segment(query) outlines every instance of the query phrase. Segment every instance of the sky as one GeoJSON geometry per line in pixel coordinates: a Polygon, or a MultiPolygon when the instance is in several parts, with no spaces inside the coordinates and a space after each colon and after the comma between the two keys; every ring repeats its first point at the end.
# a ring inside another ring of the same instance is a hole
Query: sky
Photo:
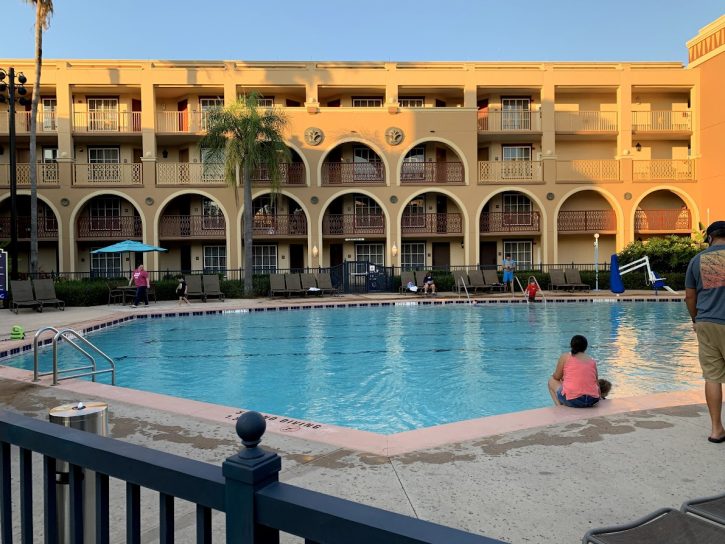
{"type": "MultiPolygon", "coordinates": [[[[695,36],[699,29],[725,13],[725,0],[517,0],[513,3],[500,0],[306,0],[247,1],[243,0],[54,0],[55,12],[44,38],[44,58],[103,59],[231,60],[301,61],[316,60],[367,61],[666,61],[687,62],[686,41],[695,36]]],[[[34,10],[22,0],[0,0],[1,58],[32,58],[34,54],[34,10]]]]}

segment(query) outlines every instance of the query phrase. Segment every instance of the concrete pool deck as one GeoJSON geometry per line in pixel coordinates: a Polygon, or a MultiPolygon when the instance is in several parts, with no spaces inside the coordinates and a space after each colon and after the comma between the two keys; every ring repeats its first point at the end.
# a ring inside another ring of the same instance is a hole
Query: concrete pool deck
{"type": "MultiPolygon", "coordinates": [[[[709,420],[699,391],[651,395],[637,399],[612,399],[591,411],[554,407],[432,428],[412,445],[397,437],[388,438],[372,433],[360,444],[334,444],[297,422],[271,420],[262,445],[278,452],[283,458],[282,481],[512,542],[577,542],[590,527],[630,521],[662,506],[678,506],[685,499],[725,492],[725,445],[708,444],[709,420]]],[[[102,400],[110,404],[111,435],[127,441],[217,464],[240,448],[233,427],[233,409],[183,401],[172,406],[163,395],[151,403],[144,393],[71,380],[58,387],[31,384],[29,373],[0,366],[0,406],[45,420],[49,407],[79,400],[102,400]]],[[[11,325],[20,324],[28,331],[47,325],[77,327],[138,312],[179,311],[175,303],[159,303],[148,309],[101,307],[43,312],[0,313],[0,331],[8,331],[11,325]]],[[[289,305],[289,300],[254,300],[192,305],[192,309],[247,309],[274,304],[289,305]]],[[[402,297],[334,297],[335,302],[396,300],[402,297]]],[[[6,350],[11,342],[0,342],[0,350],[6,350]]]]}

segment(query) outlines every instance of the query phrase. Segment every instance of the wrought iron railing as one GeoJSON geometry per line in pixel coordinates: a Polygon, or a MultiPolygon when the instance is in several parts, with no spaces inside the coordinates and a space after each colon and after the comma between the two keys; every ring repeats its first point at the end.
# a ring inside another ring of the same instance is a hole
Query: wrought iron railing
{"type": "Polygon", "coordinates": [[[585,160],[565,160],[557,161],[557,181],[618,181],[620,177],[619,174],[619,162],[615,159],[587,159],[585,160]]]}
{"type": "Polygon", "coordinates": [[[501,183],[534,183],[542,181],[542,169],[540,161],[510,161],[478,161],[478,184],[501,183]]]}
{"type": "Polygon", "coordinates": [[[557,111],[555,114],[555,124],[557,132],[617,132],[617,111],[557,111]]]}
{"type": "Polygon", "coordinates": [[[322,227],[323,235],[352,235],[375,234],[385,234],[385,220],[383,214],[326,214],[323,218],[323,225],[322,227]]]}
{"type": "Polygon", "coordinates": [[[139,163],[94,163],[90,164],[74,164],[75,175],[73,182],[74,185],[140,185],[143,183],[142,172],[142,165],[139,163]]]}
{"type": "Polygon", "coordinates": [[[691,159],[657,159],[653,160],[633,160],[633,179],[636,181],[658,181],[663,180],[686,181],[691,181],[695,179],[695,161],[691,159]]]}
{"type": "Polygon", "coordinates": [[[692,229],[692,220],[690,210],[685,207],[680,209],[660,210],[645,210],[639,209],[635,211],[635,223],[634,228],[635,232],[643,232],[652,231],[689,233],[692,229]]]}
{"type": "Polygon", "coordinates": [[[529,212],[482,212],[480,220],[480,234],[500,233],[519,232],[540,232],[540,213],[537,211],[529,212]]]}
{"type": "Polygon", "coordinates": [[[462,215],[459,213],[432,213],[410,214],[404,213],[401,219],[401,231],[403,235],[422,234],[459,234],[463,232],[462,221],[462,215]]]}
{"type": "Polygon", "coordinates": [[[400,178],[401,184],[445,184],[450,183],[455,184],[464,182],[464,167],[462,162],[402,162],[400,178]]]}
{"type": "Polygon", "coordinates": [[[689,110],[682,111],[659,110],[661,111],[632,111],[632,130],[636,132],[690,132],[692,128],[691,120],[692,116],[689,110]]]}
{"type": "MultiPolygon", "coordinates": [[[[38,185],[56,185],[60,183],[58,163],[38,163],[36,166],[36,177],[38,185]]],[[[30,163],[18,163],[16,166],[16,181],[18,186],[30,186],[30,163]]],[[[10,167],[8,163],[0,164],[0,185],[9,185],[10,181],[10,167]]]]}
{"type": "Polygon", "coordinates": [[[252,229],[254,237],[279,236],[307,236],[307,221],[305,215],[301,213],[282,215],[258,215],[253,218],[253,224],[252,229]]]}
{"type": "Polygon", "coordinates": [[[198,238],[202,239],[207,238],[225,238],[226,232],[226,225],[225,218],[221,216],[181,215],[163,215],[159,221],[159,238],[198,238]]]}
{"type": "MultiPolygon", "coordinates": [[[[305,185],[306,183],[304,163],[300,162],[282,163],[279,165],[280,169],[279,174],[279,181],[281,185],[305,185]]],[[[268,169],[264,168],[257,168],[250,173],[253,184],[259,186],[267,186],[271,185],[271,178],[268,169]]]]}
{"type": "Polygon", "coordinates": [[[108,217],[91,217],[87,216],[79,218],[77,222],[77,239],[86,239],[90,240],[115,238],[119,239],[134,238],[141,238],[142,234],[142,222],[140,216],[136,215],[132,216],[108,217]]]}
{"type": "Polygon", "coordinates": [[[215,185],[226,184],[224,165],[219,163],[157,162],[156,167],[157,176],[156,183],[157,186],[173,185],[215,185]]]}
{"type": "Polygon", "coordinates": [[[557,220],[557,230],[560,232],[583,232],[616,231],[616,213],[612,210],[570,210],[568,211],[560,211],[557,220]]]}
{"type": "Polygon", "coordinates": [[[540,116],[540,112],[521,109],[501,110],[487,109],[489,110],[479,110],[478,115],[478,132],[532,132],[541,130],[540,116]]]}
{"type": "MultiPolygon", "coordinates": [[[[39,240],[58,240],[58,225],[57,220],[51,211],[47,210],[43,215],[39,214],[37,225],[37,234],[39,240]]],[[[30,239],[31,221],[31,216],[19,216],[17,219],[18,231],[18,240],[30,239]]],[[[11,217],[4,216],[0,218],[0,239],[8,239],[11,235],[11,217]]]]}
{"type": "Polygon", "coordinates": [[[355,185],[362,184],[378,184],[386,182],[384,163],[377,161],[371,162],[359,162],[355,163],[335,162],[325,162],[322,166],[322,185],[328,185],[351,184],[355,185]]]}
{"type": "Polygon", "coordinates": [[[100,111],[78,112],[73,112],[73,132],[111,132],[132,133],[141,132],[141,112],[134,111],[130,112],[125,112],[109,110],[98,110],[100,111]]]}

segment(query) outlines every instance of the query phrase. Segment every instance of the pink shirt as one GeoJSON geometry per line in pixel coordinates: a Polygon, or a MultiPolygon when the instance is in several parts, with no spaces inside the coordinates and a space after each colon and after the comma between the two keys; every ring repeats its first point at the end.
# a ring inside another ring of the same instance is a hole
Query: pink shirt
{"type": "Polygon", "coordinates": [[[563,368],[562,392],[567,400],[571,400],[579,397],[583,395],[588,395],[592,397],[599,397],[600,393],[598,383],[598,376],[596,363],[593,359],[584,360],[580,359],[575,356],[570,354],[565,361],[563,368]]]}
{"type": "Polygon", "coordinates": [[[136,270],[133,274],[134,283],[136,287],[148,287],[148,273],[144,270],[136,270]]]}

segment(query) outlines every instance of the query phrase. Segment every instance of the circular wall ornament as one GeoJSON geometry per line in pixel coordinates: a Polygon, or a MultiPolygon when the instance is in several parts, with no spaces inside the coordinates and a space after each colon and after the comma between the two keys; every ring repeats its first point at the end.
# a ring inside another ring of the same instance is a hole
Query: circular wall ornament
{"type": "Polygon", "coordinates": [[[390,200],[390,202],[394,204],[398,202],[398,197],[394,195],[392,195],[389,200],[390,200]]]}
{"type": "Polygon", "coordinates": [[[70,202],[68,198],[63,198],[60,200],[60,204],[64,207],[65,207],[69,206],[70,202]]]}
{"type": "Polygon", "coordinates": [[[146,197],[145,202],[148,206],[150,206],[154,204],[154,199],[151,197],[146,197]]]}
{"type": "Polygon", "coordinates": [[[404,133],[401,128],[395,127],[389,127],[385,132],[385,137],[388,144],[393,146],[398,145],[403,142],[404,138],[404,133]]]}
{"type": "Polygon", "coordinates": [[[323,142],[324,138],[324,134],[322,130],[316,127],[310,127],[305,130],[304,135],[304,139],[307,144],[313,146],[319,145],[323,142]]]}
{"type": "Polygon", "coordinates": [[[627,200],[631,200],[632,198],[632,194],[630,192],[626,192],[624,195],[624,199],[627,200]]]}
{"type": "Polygon", "coordinates": [[[317,196],[313,196],[310,198],[310,202],[313,204],[317,204],[319,201],[318,197],[317,196]]]}
{"type": "Polygon", "coordinates": [[[555,199],[555,194],[552,192],[548,192],[546,195],[547,200],[549,200],[551,201],[555,199]]]}

